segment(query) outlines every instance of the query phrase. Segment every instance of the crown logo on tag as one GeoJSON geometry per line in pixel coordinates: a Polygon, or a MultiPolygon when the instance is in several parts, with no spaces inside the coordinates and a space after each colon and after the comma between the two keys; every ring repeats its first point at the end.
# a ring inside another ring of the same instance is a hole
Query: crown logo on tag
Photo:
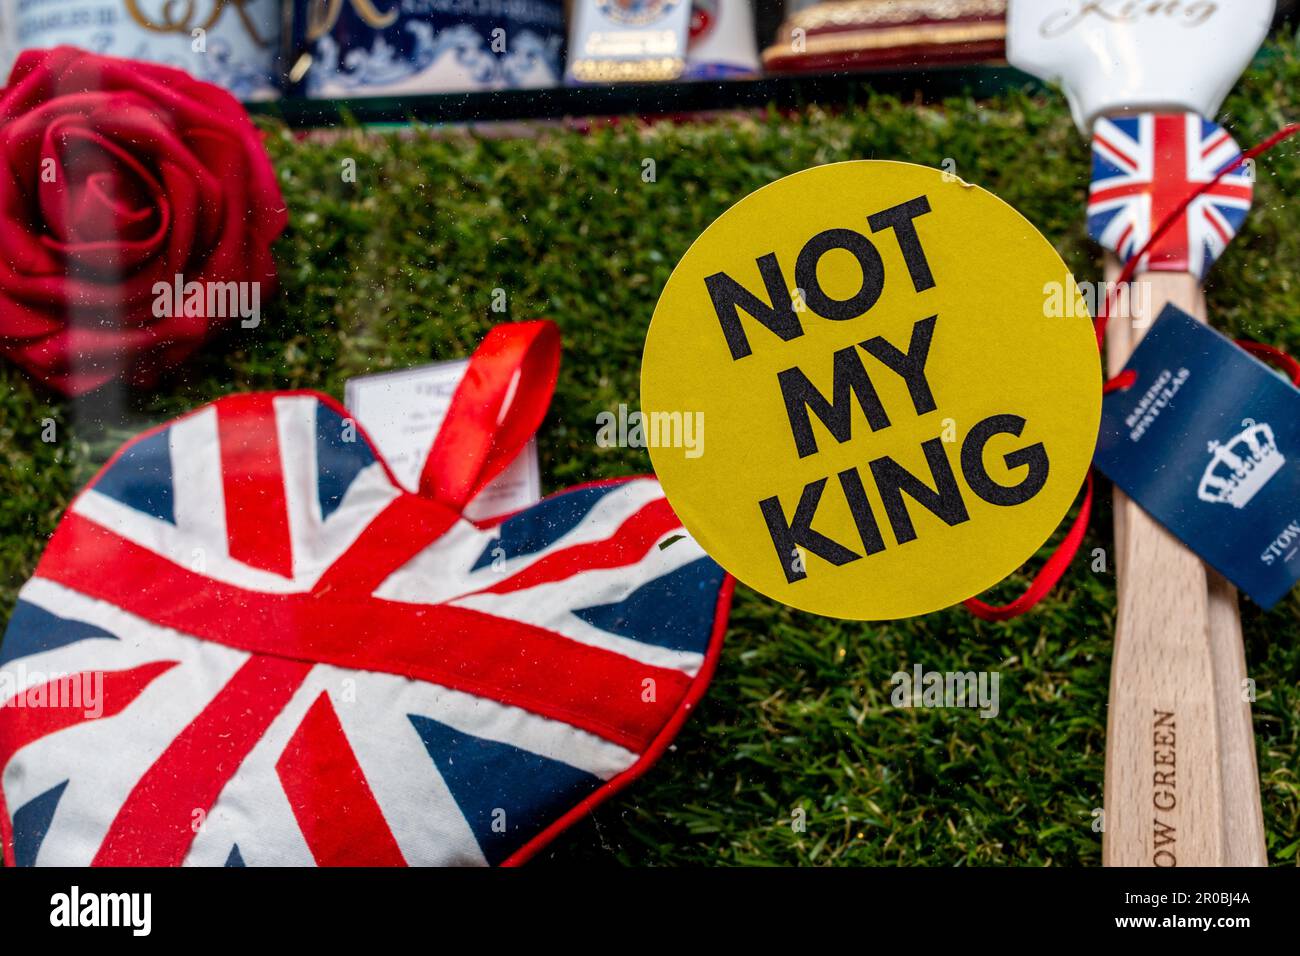
{"type": "Polygon", "coordinates": [[[1256,424],[1252,419],[1244,419],[1243,430],[1225,444],[1213,440],[1208,446],[1211,457],[1198,489],[1198,499],[1212,503],[1228,503],[1238,510],[1245,507],[1286,462],[1276,443],[1273,431],[1267,423],[1256,424]]]}

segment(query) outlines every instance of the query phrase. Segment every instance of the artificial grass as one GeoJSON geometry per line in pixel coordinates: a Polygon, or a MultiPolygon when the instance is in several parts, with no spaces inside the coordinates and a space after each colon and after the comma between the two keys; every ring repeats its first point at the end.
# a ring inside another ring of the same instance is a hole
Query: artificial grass
{"type": "MultiPolygon", "coordinates": [[[[816,164],[858,158],[900,159],[937,166],[952,157],[958,174],[1008,200],[1053,241],[1081,280],[1099,277],[1099,254],[1082,236],[1089,153],[1058,98],[1018,94],[920,107],[864,89],[860,103],[834,116],[818,110],[690,125],[628,123],[586,135],[555,130],[524,140],[346,134],[323,142],[265,123],[292,222],[277,251],[282,285],[257,330],[231,329],[153,395],[133,398],[129,425],[102,430],[75,415],[86,413],[35,388],[10,365],[0,369],[0,619],[6,616],[71,496],[125,435],[231,391],[312,386],[339,396],[350,375],[465,355],[497,321],[547,316],[560,323],[566,346],[559,388],[539,440],[546,488],[650,470],[645,451],[596,446],[597,413],[638,402],[639,352],[657,294],[687,245],[732,202],[778,177],[816,164]],[[498,287],[508,294],[508,314],[490,311],[498,287]],[[40,441],[45,419],[56,421],[58,441],[40,441]],[[347,158],[356,162],[355,184],[340,175],[347,158]],[[643,181],[644,159],[655,160],[655,181],[643,181]]],[[[721,663],[709,694],[657,768],[542,853],[539,863],[701,864],[1097,864],[1107,690],[1116,597],[1106,494],[1082,554],[1056,591],[1030,614],[1007,624],[980,623],[961,608],[887,625],[847,623],[797,613],[739,587],[721,663]],[[938,671],[997,670],[1001,675],[1001,714],[985,721],[973,710],[894,709],[889,676],[916,663],[938,671]],[[1105,571],[1094,571],[1093,549],[1106,551],[1105,571]],[[790,825],[796,807],[807,816],[802,833],[790,825]]],[[[1210,312],[1220,329],[1300,351],[1300,155],[1294,140],[1260,161],[1255,211],[1209,281],[1210,312]]],[[[1295,866],[1300,842],[1300,597],[1294,595],[1269,614],[1243,602],[1270,861],[1295,866]]],[[[1222,114],[1241,144],[1251,144],[1300,114],[1291,98],[1300,81],[1295,40],[1288,38],[1237,86],[1222,114]]],[[[1022,574],[993,595],[1005,600],[1025,586],[1022,574]]]]}

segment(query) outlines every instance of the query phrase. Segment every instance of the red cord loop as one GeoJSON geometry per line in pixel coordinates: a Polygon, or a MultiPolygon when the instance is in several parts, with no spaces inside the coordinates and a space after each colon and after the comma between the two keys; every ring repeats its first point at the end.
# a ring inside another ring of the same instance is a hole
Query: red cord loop
{"type": "MultiPolygon", "coordinates": [[[[1084,497],[1078,513],[1062,541],[1057,546],[1021,596],[1005,605],[990,605],[976,597],[962,602],[972,614],[984,620],[1005,621],[1025,613],[1041,600],[1058,582],[1077,554],[1087,530],[1094,491],[1094,474],[1091,468],[1086,480],[1084,497]]],[[[1192,203],[1227,175],[1300,131],[1300,123],[1286,126],[1244,153],[1210,180],[1193,191],[1169,213],[1125,265],[1116,281],[1113,289],[1109,290],[1094,323],[1099,351],[1103,346],[1106,328],[1114,302],[1115,290],[1131,281],[1138,265],[1153,244],[1165,234],[1192,203]]],[[[1240,339],[1237,344],[1248,352],[1283,368],[1296,386],[1300,388],[1300,363],[1275,347],[1240,339]]],[[[1136,375],[1131,369],[1103,382],[1103,395],[1128,388],[1136,382],[1136,375]]]]}
{"type": "Polygon", "coordinates": [[[1300,363],[1285,352],[1275,347],[1245,339],[1238,339],[1236,344],[1249,353],[1263,360],[1273,363],[1282,369],[1290,378],[1293,385],[1300,387],[1300,363]]]}
{"type": "Polygon", "coordinates": [[[1109,394],[1115,391],[1125,390],[1133,385],[1136,381],[1137,376],[1135,371],[1130,369],[1122,371],[1119,375],[1105,381],[1102,388],[1103,394],[1109,394]]]}

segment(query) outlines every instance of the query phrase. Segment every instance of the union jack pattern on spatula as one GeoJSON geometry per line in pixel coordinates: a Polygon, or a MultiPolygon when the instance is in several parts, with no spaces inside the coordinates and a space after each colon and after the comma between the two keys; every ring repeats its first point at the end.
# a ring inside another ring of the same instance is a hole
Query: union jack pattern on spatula
{"type": "Polygon", "coordinates": [[[464,521],[459,510],[531,436],[549,400],[559,343],[550,324],[530,323],[494,329],[467,375],[426,467],[420,495],[403,491],[340,405],[316,393],[245,394],[224,398],[130,442],[73,502],[19,600],[0,648],[0,821],[9,865],[398,865],[520,862],[597,800],[633,778],[661,752],[709,681],[725,621],[732,583],[682,530],[655,480],[642,478],[585,486],[557,494],[493,527],[464,521]],[[500,417],[503,401],[526,412],[500,417]]]}
{"type": "MultiPolygon", "coordinates": [[[[1092,180],[1087,212],[1089,236],[1127,263],[1146,242],[1152,231],[1198,186],[1208,182],[1242,155],[1231,135],[1215,123],[1194,113],[1146,114],[1099,120],[1094,128],[1092,180]]],[[[1138,266],[1144,271],[1186,272],[1203,278],[1243,224],[1253,196],[1252,172],[1245,165],[1231,172],[1193,202],[1152,247],[1138,266]]]]}

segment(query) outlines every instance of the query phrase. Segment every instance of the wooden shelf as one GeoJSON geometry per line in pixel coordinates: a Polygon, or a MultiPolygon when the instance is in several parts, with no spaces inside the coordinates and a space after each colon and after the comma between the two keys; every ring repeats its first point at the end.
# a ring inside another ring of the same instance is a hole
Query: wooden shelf
{"type": "Polygon", "coordinates": [[[619,116],[670,116],[736,109],[794,108],[811,104],[848,105],[862,101],[873,91],[916,96],[925,102],[963,93],[983,96],[1015,87],[1040,87],[1031,77],[1005,65],[918,70],[770,76],[755,79],[609,85],[330,100],[312,100],[290,97],[275,102],[248,104],[252,113],[279,117],[294,128],[317,128],[349,124],[403,124],[412,122],[442,124],[619,116]]]}

